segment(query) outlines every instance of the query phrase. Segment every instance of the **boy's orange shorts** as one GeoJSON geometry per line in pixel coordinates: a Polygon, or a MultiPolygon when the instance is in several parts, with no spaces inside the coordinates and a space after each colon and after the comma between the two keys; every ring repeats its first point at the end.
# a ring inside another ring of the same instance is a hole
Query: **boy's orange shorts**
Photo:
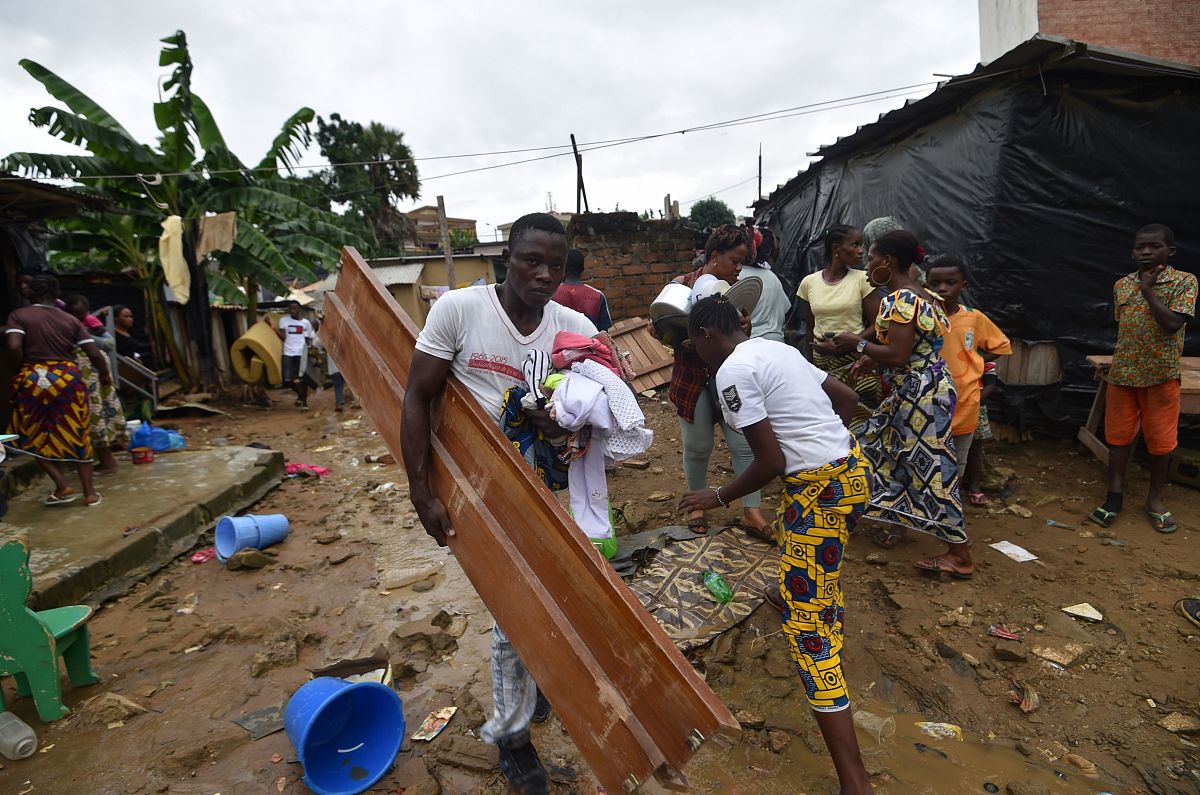
{"type": "Polygon", "coordinates": [[[1133,443],[1140,426],[1148,451],[1152,455],[1164,455],[1173,452],[1177,446],[1177,434],[1180,405],[1181,380],[1175,379],[1150,387],[1133,387],[1111,384],[1107,386],[1105,413],[1105,434],[1108,445],[1123,446],[1133,443]]]}

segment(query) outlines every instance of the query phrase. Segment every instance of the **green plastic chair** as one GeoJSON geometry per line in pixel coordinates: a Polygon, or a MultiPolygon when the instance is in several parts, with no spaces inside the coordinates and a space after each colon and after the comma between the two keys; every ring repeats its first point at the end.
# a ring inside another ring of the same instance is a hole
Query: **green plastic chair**
{"type": "MultiPolygon", "coordinates": [[[[28,564],[30,549],[27,539],[15,538],[0,545],[0,677],[11,675],[17,681],[17,696],[33,696],[37,712],[44,722],[65,717],[71,710],[63,704],[58,657],[62,656],[70,682],[77,686],[93,684],[100,680],[91,668],[89,632],[86,623],[94,610],[88,606],[70,606],[35,612],[25,606],[33,583],[28,564]]],[[[0,687],[0,713],[7,709],[0,687]]]]}

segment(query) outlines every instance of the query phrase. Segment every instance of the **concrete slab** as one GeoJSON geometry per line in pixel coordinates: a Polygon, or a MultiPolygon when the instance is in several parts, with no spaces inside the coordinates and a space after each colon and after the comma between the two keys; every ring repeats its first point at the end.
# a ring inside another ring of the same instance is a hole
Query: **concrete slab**
{"type": "Polygon", "coordinates": [[[9,500],[9,513],[0,526],[0,538],[14,534],[28,535],[32,549],[30,565],[34,580],[31,606],[38,609],[83,602],[98,603],[126,589],[133,582],[154,572],[193,547],[222,515],[235,513],[252,505],[282,481],[285,458],[278,452],[242,446],[161,454],[152,465],[123,465],[115,477],[97,479],[97,487],[104,500],[98,507],[86,507],[81,500],[65,506],[48,507],[42,504],[51,487],[48,478],[35,481],[25,492],[9,500]],[[127,527],[139,528],[125,536],[127,527]]]}

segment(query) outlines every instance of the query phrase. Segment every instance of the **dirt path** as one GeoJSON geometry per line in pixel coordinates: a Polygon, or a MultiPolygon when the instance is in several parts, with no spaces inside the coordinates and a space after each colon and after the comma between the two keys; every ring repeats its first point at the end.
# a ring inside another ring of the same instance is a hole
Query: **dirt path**
{"type": "MultiPolygon", "coordinates": [[[[329,466],[330,477],[291,479],[256,507],[256,513],[287,513],[293,531],[267,568],[243,571],[183,560],[99,612],[90,625],[100,686],[66,692],[71,706],[105,693],[119,694],[147,712],[89,707],[48,727],[37,721],[27,700],[14,709],[40,732],[41,754],[0,768],[2,793],[304,793],[293,751],[282,731],[255,742],[233,719],[284,701],[318,666],[388,647],[411,727],[433,708],[455,704],[460,712],[433,743],[407,744],[397,767],[375,792],[506,792],[491,751],[475,738],[490,701],[489,616],[451,556],[428,540],[414,518],[399,468],[366,462],[384,449],[361,413],[333,414],[328,394],[317,396],[312,412],[232,406],[230,418],[189,418],[175,422],[194,446],[259,442],[284,451],[289,461],[329,466]],[[418,586],[386,587],[416,569],[435,572],[418,586]]],[[[972,510],[968,520],[981,568],[970,582],[930,579],[915,572],[910,562],[937,549],[933,540],[918,538],[884,553],[863,537],[853,539],[845,569],[848,668],[856,700],[874,713],[895,714],[896,736],[866,750],[879,793],[985,791],[985,783],[1019,792],[1196,792],[1200,759],[1191,740],[1156,725],[1172,711],[1196,717],[1200,688],[1194,678],[1200,631],[1171,612],[1175,599],[1200,591],[1200,553],[1194,540],[1200,493],[1172,485],[1167,497],[1183,527],[1172,538],[1157,535],[1137,509],[1146,478],[1135,474],[1126,512],[1108,534],[1082,520],[1103,490],[1101,465],[1076,453],[1074,443],[1046,441],[1019,446],[993,445],[990,460],[1012,474],[1010,499],[1032,512],[1030,517],[972,510]],[[938,742],[914,733],[911,723],[922,719],[960,724],[969,742],[938,742]],[[1040,560],[1017,564],[985,546],[1004,538],[1032,550],[1040,560]],[[1013,680],[1037,692],[1041,707],[1027,716],[1011,701],[1013,680]],[[1102,623],[1081,622],[1062,614],[1060,607],[1087,601],[1103,613],[1102,623]],[[1021,644],[987,636],[993,623],[1025,635],[1021,644]],[[1100,781],[1085,779],[1066,754],[1096,766],[1100,781]]],[[[777,617],[765,606],[737,629],[694,656],[716,690],[747,722],[745,742],[729,750],[706,748],[687,772],[697,792],[833,792],[832,770],[787,664],[777,617]]],[[[670,504],[645,501],[650,492],[681,490],[677,426],[670,406],[652,400],[646,414],[658,434],[651,469],[618,471],[611,482],[614,501],[637,528],[677,522],[670,504]]],[[[598,791],[556,718],[535,729],[535,739],[566,793],[598,791]]],[[[720,447],[713,464],[729,463],[720,447]]]]}

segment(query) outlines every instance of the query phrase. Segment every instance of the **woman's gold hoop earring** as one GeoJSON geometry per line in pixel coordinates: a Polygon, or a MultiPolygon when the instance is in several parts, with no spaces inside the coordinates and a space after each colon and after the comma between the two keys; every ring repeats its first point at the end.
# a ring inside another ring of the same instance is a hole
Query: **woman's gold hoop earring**
{"type": "Polygon", "coordinates": [[[882,285],[886,284],[890,281],[891,273],[890,267],[886,266],[877,266],[876,268],[872,269],[869,275],[869,278],[872,283],[878,285],[882,285]],[[882,269],[887,271],[889,275],[887,279],[877,279],[874,275],[877,271],[882,269]]]}

